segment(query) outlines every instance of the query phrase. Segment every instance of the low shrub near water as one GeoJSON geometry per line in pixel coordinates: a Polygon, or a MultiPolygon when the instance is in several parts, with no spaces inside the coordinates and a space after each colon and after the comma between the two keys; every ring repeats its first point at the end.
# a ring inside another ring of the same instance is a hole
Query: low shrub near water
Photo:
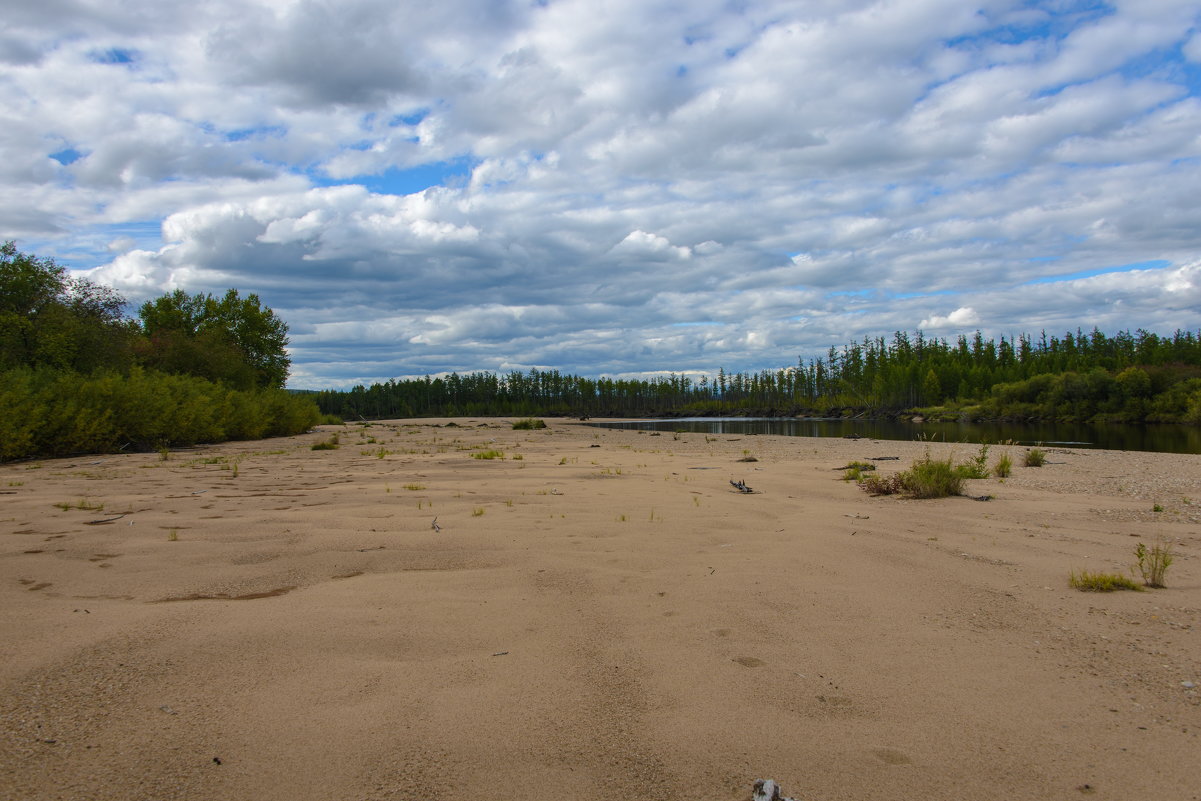
{"type": "Polygon", "coordinates": [[[512,430],[538,430],[548,428],[544,420],[536,418],[525,418],[514,422],[512,426],[512,430]]]}
{"type": "Polygon", "coordinates": [[[1025,466],[1030,467],[1042,467],[1046,462],[1046,453],[1042,449],[1036,448],[1032,448],[1026,453],[1025,460],[1025,466]]]}
{"type": "Polygon", "coordinates": [[[939,460],[927,455],[915,462],[910,469],[887,477],[873,475],[864,477],[859,480],[859,486],[871,495],[905,494],[918,499],[938,498],[961,494],[964,478],[951,459],[939,460]]]}
{"type": "Polygon", "coordinates": [[[915,462],[910,470],[903,474],[903,485],[906,492],[916,498],[938,498],[961,494],[964,477],[961,472],[953,463],[951,459],[940,460],[934,459],[928,455],[915,462]]]}

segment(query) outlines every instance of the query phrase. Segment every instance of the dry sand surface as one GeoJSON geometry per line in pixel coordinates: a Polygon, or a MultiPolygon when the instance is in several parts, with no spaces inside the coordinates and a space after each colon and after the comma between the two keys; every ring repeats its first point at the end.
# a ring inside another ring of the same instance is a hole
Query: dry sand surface
{"type": "MultiPolygon", "coordinates": [[[[1201,456],[1052,449],[1044,468],[1015,467],[1011,479],[970,482],[970,492],[993,500],[872,498],[838,477],[847,460],[880,457],[883,474],[905,467],[928,446],[917,442],[624,432],[553,420],[546,431],[512,431],[508,420],[456,420],[325,427],[308,435],[159,454],[107,455],[0,466],[0,793],[3,799],[342,801],[353,799],[748,799],[755,778],[774,778],[796,799],[1199,799],[1201,789],[1201,578],[1201,456]],[[1178,555],[1163,590],[1098,594],[1068,589],[1071,570],[1129,570],[1136,541],[1171,541],[1178,555]],[[339,450],[310,449],[338,431],[339,450]],[[729,479],[745,480],[755,494],[734,492],[729,479]]],[[[934,454],[973,455],[971,445],[932,445],[934,454]]]]}

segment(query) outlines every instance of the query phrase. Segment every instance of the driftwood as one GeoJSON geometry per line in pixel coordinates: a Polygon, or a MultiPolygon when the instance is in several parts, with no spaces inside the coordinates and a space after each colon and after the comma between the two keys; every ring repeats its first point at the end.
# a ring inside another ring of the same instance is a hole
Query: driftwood
{"type": "Polygon", "coordinates": [[[731,480],[729,483],[740,492],[746,494],[750,494],[755,491],[744,483],[744,481],[737,481],[731,480]]]}

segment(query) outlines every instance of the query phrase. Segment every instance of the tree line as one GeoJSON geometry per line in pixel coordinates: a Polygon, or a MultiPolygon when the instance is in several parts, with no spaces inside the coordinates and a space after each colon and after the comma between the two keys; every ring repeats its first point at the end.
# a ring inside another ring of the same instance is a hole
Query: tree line
{"type": "Polygon", "coordinates": [[[135,319],[125,316],[126,300],[113,289],[73,276],[52,260],[20,252],[11,240],[0,246],[0,460],[135,448],[147,448],[296,433],[314,425],[320,416],[312,400],[283,390],[288,373],[287,326],[253,294],[243,297],[232,288],[222,297],[176,291],[142,304],[135,319]]]}
{"type": "Polygon", "coordinates": [[[320,410],[350,418],[480,415],[678,416],[687,415],[884,415],[920,412],[963,419],[1076,420],[1144,422],[1201,422],[1201,336],[1181,330],[1168,337],[1141,330],[1107,335],[1096,329],[1052,336],[987,339],[980,332],[951,341],[902,332],[830,349],[827,354],[784,369],[694,376],[676,374],[644,379],[589,378],[546,369],[500,374],[488,372],[397,380],[316,394],[320,410]]]}

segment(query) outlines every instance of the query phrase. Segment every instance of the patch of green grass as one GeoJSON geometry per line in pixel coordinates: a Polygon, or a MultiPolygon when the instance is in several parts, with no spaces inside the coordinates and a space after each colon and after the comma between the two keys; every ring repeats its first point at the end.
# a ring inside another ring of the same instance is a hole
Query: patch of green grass
{"type": "Polygon", "coordinates": [[[1046,452],[1039,448],[1032,448],[1026,453],[1025,460],[1025,466],[1030,467],[1040,467],[1046,464],[1046,452]]]}
{"type": "Polygon", "coordinates": [[[535,418],[526,418],[514,422],[512,426],[512,430],[538,430],[548,428],[544,420],[535,418]]]}
{"type": "Polygon", "coordinates": [[[411,483],[404,485],[404,489],[411,491],[420,491],[426,489],[426,486],[421,484],[415,483],[411,483]]]}
{"type": "Polygon", "coordinates": [[[173,528],[169,531],[167,539],[172,542],[178,541],[178,528],[173,528]]]}
{"type": "Polygon", "coordinates": [[[311,450],[332,450],[340,448],[338,433],[333,433],[329,439],[315,444],[311,446],[311,450]]]}
{"type": "Polygon", "coordinates": [[[1154,588],[1161,588],[1166,587],[1164,580],[1165,573],[1175,559],[1170,546],[1161,541],[1156,543],[1149,549],[1141,541],[1135,548],[1138,569],[1146,586],[1154,588]]]}
{"type": "Polygon", "coordinates": [[[1003,453],[994,465],[992,469],[993,474],[998,478],[1006,478],[1012,473],[1012,460],[1008,453],[1003,453]]]}
{"type": "Polygon", "coordinates": [[[485,510],[481,507],[477,507],[472,509],[472,516],[475,517],[483,516],[485,514],[485,510]]]}
{"type": "Polygon", "coordinates": [[[1164,511],[1164,507],[1160,504],[1157,503],[1153,505],[1152,512],[1159,513],[1164,511]]]}
{"type": "Polygon", "coordinates": [[[1069,585],[1073,588],[1083,591],[1092,592],[1111,592],[1119,590],[1144,591],[1142,587],[1128,577],[1119,574],[1109,573],[1091,573],[1085,570],[1078,573],[1073,571],[1069,578],[1069,585]]]}
{"type": "Polygon", "coordinates": [[[493,449],[485,451],[472,453],[472,458],[483,460],[487,460],[504,459],[504,452],[493,449]]]}

